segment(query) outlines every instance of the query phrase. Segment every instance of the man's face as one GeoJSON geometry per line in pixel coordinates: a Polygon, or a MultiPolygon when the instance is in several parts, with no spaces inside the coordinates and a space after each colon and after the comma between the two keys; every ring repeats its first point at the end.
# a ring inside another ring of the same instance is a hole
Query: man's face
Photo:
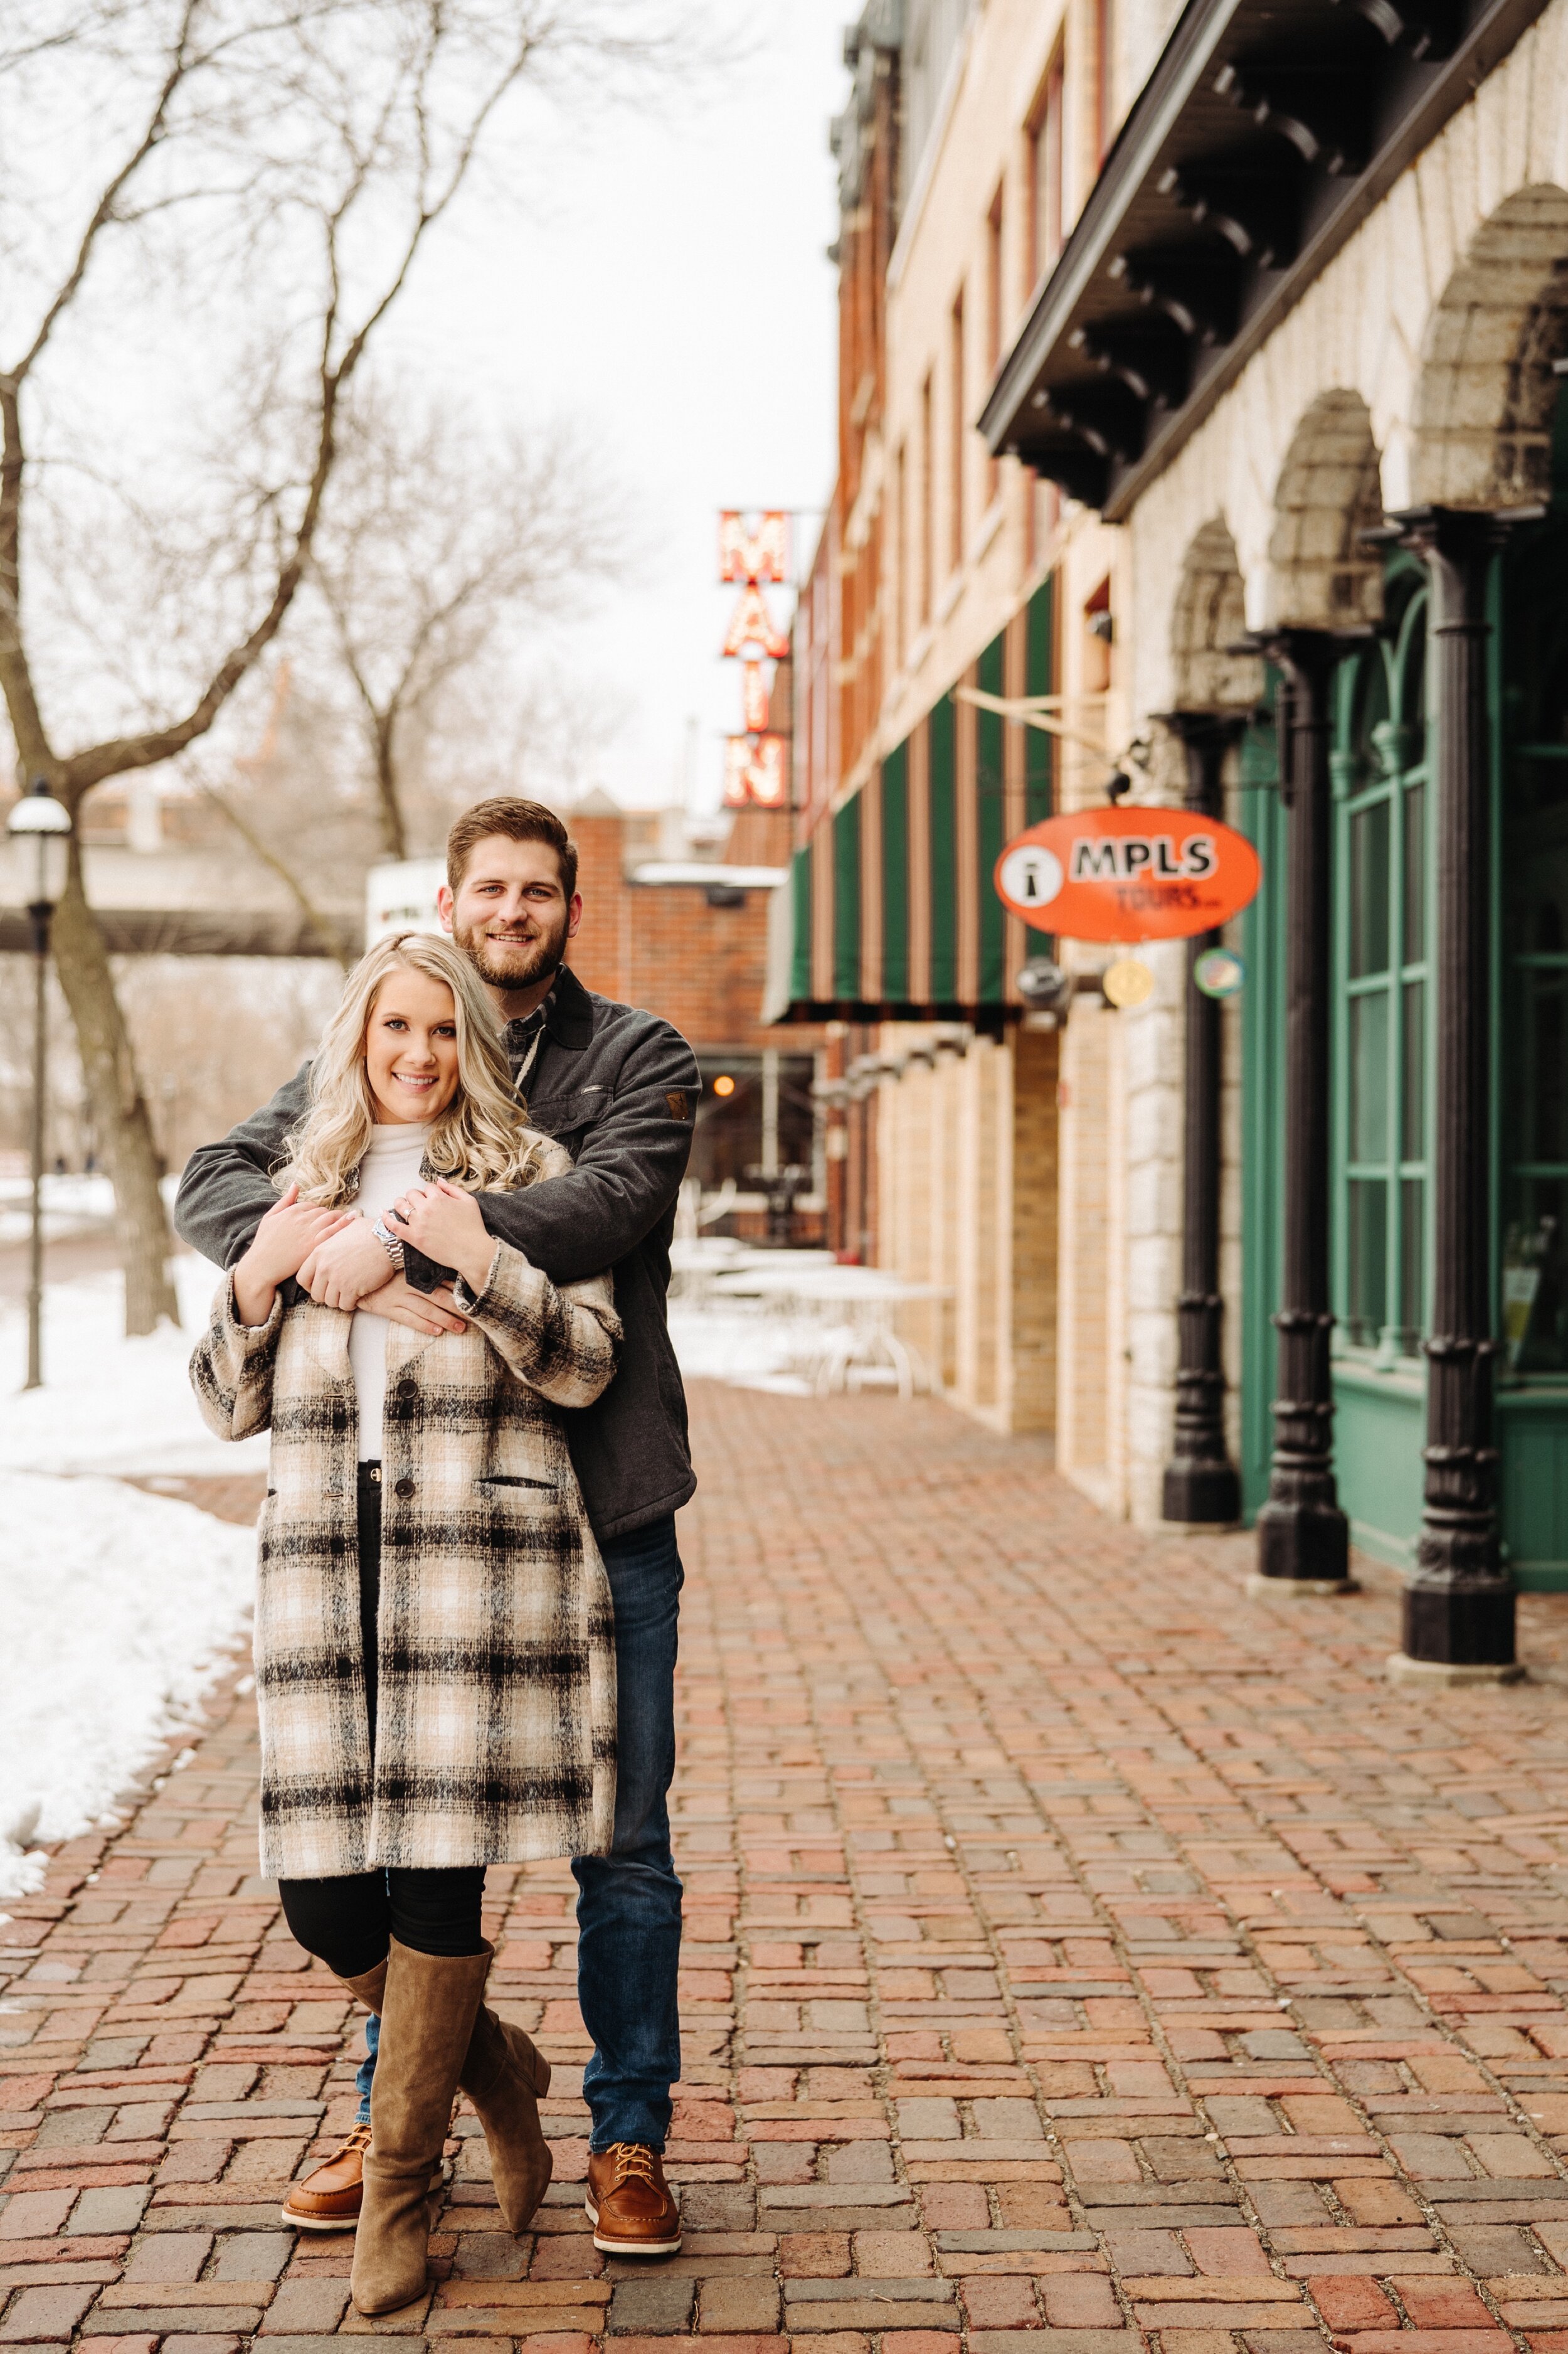
{"type": "Polygon", "coordinates": [[[556,850],[546,842],[517,842],[504,836],[490,836],[476,844],[455,895],[443,885],[438,901],[441,919],[489,986],[505,992],[526,991],[554,973],[563,961],[567,942],[577,930],[581,914],[580,895],[567,900],[556,850]]]}

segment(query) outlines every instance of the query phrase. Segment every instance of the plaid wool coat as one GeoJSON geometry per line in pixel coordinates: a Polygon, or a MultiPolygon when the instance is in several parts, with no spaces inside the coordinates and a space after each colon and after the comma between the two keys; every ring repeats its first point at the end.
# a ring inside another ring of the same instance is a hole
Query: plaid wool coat
{"type": "Polygon", "coordinates": [[[615,1787],[616,1680],[611,1597],[555,1408],[589,1405],[612,1378],[620,1331],[608,1276],[557,1289],[516,1250],[497,1243],[483,1292],[463,1296],[467,1331],[428,1338],[388,1322],[384,1426],[376,1735],[372,1756],[358,1617],[356,1401],[348,1352],[350,1315],[304,1300],[286,1310],[280,1297],[265,1327],[242,1326],[227,1280],[192,1360],[192,1381],[207,1424],[226,1439],[272,1428],[269,1490],[260,1522],[255,1659],[261,1734],[261,1871],[271,1877],[334,1877],[383,1866],[451,1867],[607,1851],[611,1840],[615,1787]]]}

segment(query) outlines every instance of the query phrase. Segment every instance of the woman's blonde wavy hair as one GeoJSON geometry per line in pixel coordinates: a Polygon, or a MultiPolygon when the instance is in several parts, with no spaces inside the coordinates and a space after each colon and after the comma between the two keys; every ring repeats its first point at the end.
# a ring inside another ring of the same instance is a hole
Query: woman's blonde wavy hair
{"type": "Polygon", "coordinates": [[[365,1056],[368,1023],[383,982],[400,968],[447,984],[454,1000],[459,1081],[453,1099],[428,1129],[424,1161],[431,1172],[471,1188],[514,1189],[537,1176],[540,1134],[524,1125],[502,1039],[485,987],[463,952],[445,937],[411,930],[390,937],[370,949],[348,976],[343,998],[311,1067],[311,1108],[291,1139],[289,1161],[273,1174],[278,1189],[297,1182],[302,1198],[335,1207],[355,1198],[357,1171],[376,1127],[365,1056]]]}

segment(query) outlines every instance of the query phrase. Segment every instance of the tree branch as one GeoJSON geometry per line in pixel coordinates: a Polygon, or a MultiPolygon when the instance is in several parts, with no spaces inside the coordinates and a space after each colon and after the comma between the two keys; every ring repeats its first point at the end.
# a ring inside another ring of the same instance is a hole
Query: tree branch
{"type": "Polygon", "coordinates": [[[202,0],[185,0],[174,48],[174,60],[161,88],[154,110],[135,148],[104,188],[79,241],[72,265],[44,313],[30,347],[11,374],[11,382],[18,387],[26,378],[45,347],[55,326],[82,284],[98,237],[114,217],[118,197],[164,137],[174,97],[192,69],[187,50],[191,30],[202,0]]]}
{"type": "Polygon", "coordinates": [[[318,909],[291,868],[269,848],[247,821],[221,792],[212,786],[202,787],[204,796],[224,815],[260,862],[284,884],[312,931],[321,940],[328,954],[346,971],[355,959],[334,923],[318,909]]]}
{"type": "Polygon", "coordinates": [[[535,43],[527,34],[471,115],[440,192],[422,198],[399,262],[334,364],[331,356],[341,302],[336,241],[338,229],[368,169],[363,164],[325,228],[331,292],[323,326],[319,432],[305,505],[265,613],[246,638],[228,654],[185,716],[164,726],[111,739],[70,756],[61,764],[61,791],[73,809],[88,791],[111,777],[158,764],[175,756],[210,729],[225,705],[277,634],[296,595],[310,553],[336,451],[336,419],[339,404],[375,330],[400,294],[425,239],[453,203],[467,176],[488,123],[503,99],[524,71],[535,43]]]}

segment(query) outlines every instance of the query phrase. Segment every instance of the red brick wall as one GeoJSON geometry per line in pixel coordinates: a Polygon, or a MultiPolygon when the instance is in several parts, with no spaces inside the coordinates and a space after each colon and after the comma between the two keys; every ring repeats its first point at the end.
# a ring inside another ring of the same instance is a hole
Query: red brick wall
{"type": "MultiPolygon", "coordinates": [[[[702,885],[634,885],[627,879],[627,868],[660,857],[653,823],[637,812],[588,816],[568,820],[578,848],[583,918],[568,960],[585,985],[615,999],[644,1008],[672,1022],[694,1045],[808,1052],[816,1038],[795,1029],[763,1028],[758,1020],[766,978],[769,891],[748,891],[741,907],[710,907],[702,885]]],[[[748,810],[737,812],[723,864],[784,866],[789,857],[789,821],[786,812],[748,810]]]]}

